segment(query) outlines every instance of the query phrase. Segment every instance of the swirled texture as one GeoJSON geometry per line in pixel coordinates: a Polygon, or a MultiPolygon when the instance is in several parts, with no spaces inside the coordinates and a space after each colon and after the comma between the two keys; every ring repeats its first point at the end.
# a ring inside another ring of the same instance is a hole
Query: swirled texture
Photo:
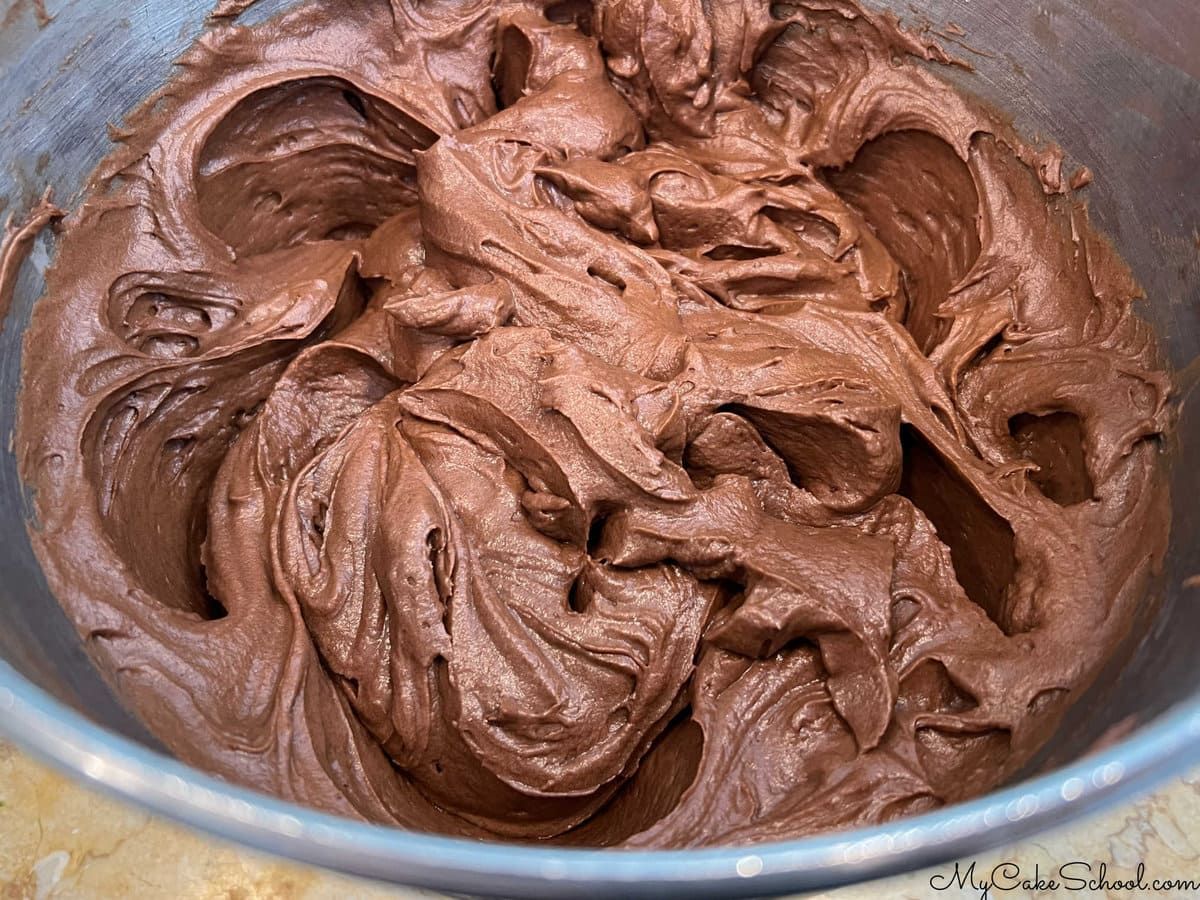
{"type": "Polygon", "coordinates": [[[516,2],[315,1],[259,26],[218,25],[182,60],[178,76],[133,115],[66,229],[28,340],[18,453],[39,508],[34,540],[51,582],[102,666],[148,724],[179,757],[237,781],[339,813],[456,835],[669,848],[779,838],[921,811],[987,790],[1030,758],[1124,633],[1163,545],[1166,521],[1154,472],[1168,389],[1148,328],[1129,312],[1138,287],[1062,183],[1056,151],[1038,153],[932,71],[943,52],[845,0],[516,2]]]}

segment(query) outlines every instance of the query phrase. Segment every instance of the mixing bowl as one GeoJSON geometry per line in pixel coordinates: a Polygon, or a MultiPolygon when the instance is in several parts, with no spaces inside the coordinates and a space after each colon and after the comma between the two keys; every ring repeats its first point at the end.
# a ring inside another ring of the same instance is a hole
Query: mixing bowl
{"type": "MultiPolygon", "coordinates": [[[[923,15],[946,30],[977,71],[948,74],[1012,115],[1026,135],[1054,135],[1072,162],[1089,165],[1098,177],[1090,190],[1094,218],[1129,261],[1150,298],[1140,310],[1156,326],[1170,362],[1180,374],[1180,423],[1163,450],[1171,459],[1173,536],[1162,579],[1130,638],[1023,779],[974,801],[887,825],[755,847],[668,852],[586,851],[484,844],[399,831],[320,814],[217,780],[171,759],[108,691],[45,582],[25,533],[29,506],[8,448],[0,454],[0,731],[77,778],[186,823],[255,847],[363,876],[474,894],[569,896],[665,895],[684,889],[692,896],[756,895],[819,888],[907,870],[984,850],[1076,818],[1099,804],[1123,798],[1200,760],[1200,672],[1194,643],[1200,630],[1200,592],[1187,580],[1200,572],[1200,515],[1194,499],[1200,489],[1200,411],[1189,400],[1200,329],[1200,10],[1192,0],[924,0],[923,15]]],[[[107,149],[106,126],[167,78],[174,58],[200,33],[213,0],[143,0],[132,5],[49,0],[49,24],[36,3],[12,1],[0,33],[0,197],[19,214],[49,185],[66,205],[107,149]]],[[[53,253],[54,235],[43,234],[23,267],[0,339],[0,431],[12,433],[24,328],[42,288],[42,271],[53,253]]],[[[289,4],[264,0],[243,16],[257,20],[289,4]]],[[[913,20],[907,0],[893,0],[895,11],[913,20]]]]}

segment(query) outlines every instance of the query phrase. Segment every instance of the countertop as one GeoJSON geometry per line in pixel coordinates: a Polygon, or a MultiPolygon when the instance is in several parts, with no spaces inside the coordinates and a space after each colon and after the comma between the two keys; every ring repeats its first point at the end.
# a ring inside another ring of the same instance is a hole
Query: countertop
{"type": "MultiPolygon", "coordinates": [[[[77,785],[0,742],[0,900],[47,900],[51,898],[93,898],[211,900],[398,900],[435,897],[427,892],[397,889],[346,878],[248,851],[191,831],[77,785]]],[[[1009,862],[1021,868],[1014,881],[1033,877],[1035,865],[1042,879],[1066,875],[1096,881],[1103,862],[1106,885],[1078,888],[1079,881],[1063,882],[1059,889],[1011,887],[1002,869],[988,898],[1057,898],[1200,897],[1200,769],[1143,798],[1100,813],[1070,827],[976,858],[975,879],[987,879],[995,868],[1009,862]],[[1153,890],[1154,879],[1197,879],[1196,889],[1153,890]],[[1138,863],[1143,863],[1145,891],[1116,884],[1137,877],[1138,863]]],[[[954,864],[909,875],[813,895],[822,900],[874,900],[878,898],[981,898],[982,888],[958,887],[952,881],[954,864]]]]}

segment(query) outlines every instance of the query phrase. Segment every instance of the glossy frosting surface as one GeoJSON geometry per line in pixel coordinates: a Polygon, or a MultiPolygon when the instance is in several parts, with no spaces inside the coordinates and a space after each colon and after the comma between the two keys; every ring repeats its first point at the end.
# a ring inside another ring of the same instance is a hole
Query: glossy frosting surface
{"type": "Polygon", "coordinates": [[[845,0],[516,2],[314,0],[258,27],[218,24],[183,59],[177,77],[132,115],[65,231],[27,342],[17,455],[37,503],[34,543],[52,585],[103,669],[155,733],[181,758],[225,777],[337,813],[447,834],[579,844],[680,847],[777,839],[896,817],[987,791],[1031,757],[1125,633],[1165,543],[1167,517],[1156,469],[1169,389],[1149,329],[1129,309],[1140,293],[1123,262],[1093,231],[1053,148],[1038,153],[934,70],[953,61],[936,46],[845,0]]]}

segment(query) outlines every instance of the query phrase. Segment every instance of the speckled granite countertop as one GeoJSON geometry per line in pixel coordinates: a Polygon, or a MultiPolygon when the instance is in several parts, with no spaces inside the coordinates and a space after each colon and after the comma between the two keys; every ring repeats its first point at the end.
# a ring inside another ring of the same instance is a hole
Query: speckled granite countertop
{"type": "MultiPolygon", "coordinates": [[[[418,891],[391,889],[270,858],[203,836],[80,787],[0,742],[0,900],[47,900],[51,898],[178,898],[182,900],[343,900],[404,900],[435,895],[418,891]]],[[[1136,877],[1137,864],[1144,863],[1144,883],[1151,885],[1154,879],[1200,879],[1200,769],[1139,800],[1097,815],[1071,827],[977,858],[976,877],[985,878],[1002,862],[1019,864],[1022,877],[1031,877],[1036,865],[1043,878],[1055,875],[1063,864],[1078,863],[1066,873],[1096,880],[1100,863],[1107,865],[1104,886],[999,889],[1005,873],[1001,872],[989,898],[1062,898],[1198,897],[1200,889],[1147,890],[1127,889],[1116,883],[1136,877]],[[1093,867],[1089,874],[1082,869],[1083,862],[1093,867]]],[[[960,888],[949,882],[954,864],[937,869],[816,895],[823,900],[874,900],[878,898],[980,898],[982,889],[960,888]]]]}

